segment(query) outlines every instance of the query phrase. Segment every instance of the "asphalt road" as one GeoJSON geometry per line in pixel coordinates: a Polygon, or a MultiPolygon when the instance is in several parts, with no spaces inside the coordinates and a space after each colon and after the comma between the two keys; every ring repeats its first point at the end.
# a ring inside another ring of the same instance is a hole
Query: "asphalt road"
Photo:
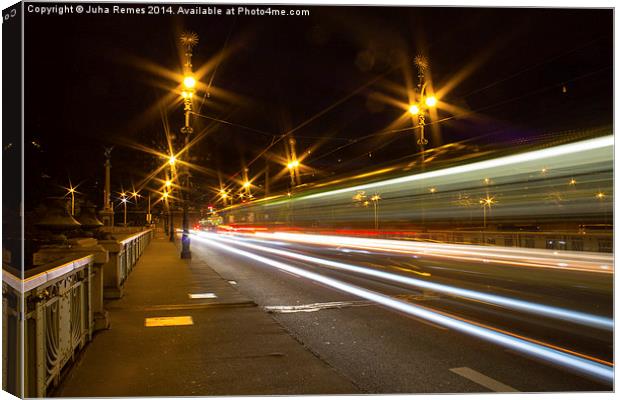
{"type": "Polygon", "coordinates": [[[249,253],[238,254],[212,244],[212,239],[193,238],[192,245],[194,256],[203,258],[224,278],[235,282],[241,292],[269,312],[294,337],[316,355],[366,393],[428,393],[600,391],[612,390],[611,384],[586,376],[582,373],[452,329],[334,288],[301,275],[309,272],[394,298],[480,326],[572,353],[582,358],[588,357],[605,362],[613,362],[613,333],[597,326],[585,326],[576,320],[561,320],[482,301],[420,288],[364,274],[330,268],[312,261],[295,259],[263,249],[275,249],[331,261],[337,261],[387,273],[500,296],[611,318],[613,305],[612,274],[545,268],[534,268],[482,262],[451,260],[386,252],[361,250],[346,246],[324,246],[282,241],[223,236],[215,242],[249,253]],[[265,263],[264,258],[298,268],[297,273],[276,268],[265,263]]]}

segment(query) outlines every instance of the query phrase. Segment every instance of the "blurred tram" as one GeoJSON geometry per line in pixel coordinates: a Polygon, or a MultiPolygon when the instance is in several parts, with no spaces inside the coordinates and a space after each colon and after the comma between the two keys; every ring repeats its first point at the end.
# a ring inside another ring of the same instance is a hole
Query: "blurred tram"
{"type": "Polygon", "coordinates": [[[217,227],[223,223],[223,218],[215,212],[211,212],[209,216],[198,221],[198,229],[205,230],[214,231],[217,227]]]}
{"type": "Polygon", "coordinates": [[[545,147],[512,150],[498,156],[469,157],[454,163],[419,169],[388,168],[336,181],[310,185],[304,189],[226,208],[222,212],[225,224],[232,226],[260,226],[272,229],[320,232],[342,232],[460,243],[473,243],[583,251],[612,252],[613,218],[613,135],[607,135],[545,147]]]}

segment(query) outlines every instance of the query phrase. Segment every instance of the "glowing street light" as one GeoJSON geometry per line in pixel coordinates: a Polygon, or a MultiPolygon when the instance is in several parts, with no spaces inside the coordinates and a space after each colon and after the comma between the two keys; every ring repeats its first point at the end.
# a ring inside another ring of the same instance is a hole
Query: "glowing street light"
{"type": "Polygon", "coordinates": [[[373,204],[374,212],[374,226],[375,230],[378,230],[379,225],[378,216],[378,203],[381,199],[381,197],[378,193],[374,193],[370,198],[373,204]]]}
{"type": "Polygon", "coordinates": [[[435,107],[437,103],[437,100],[435,96],[431,96],[426,98],[425,103],[428,107],[435,107]]]}
{"type": "MultiPolygon", "coordinates": [[[[191,124],[191,116],[193,112],[193,95],[197,82],[193,75],[192,56],[192,48],[198,44],[198,34],[191,32],[185,32],[180,37],[180,42],[184,49],[185,61],[183,67],[184,78],[182,82],[183,88],[184,124],[180,132],[184,134],[186,152],[189,152],[190,138],[193,132],[191,124]]],[[[182,238],[181,242],[182,246],[181,255],[182,259],[191,259],[189,228],[189,214],[190,186],[190,174],[188,165],[184,165],[182,171],[180,184],[186,190],[181,192],[182,206],[183,213],[182,222],[182,238]]],[[[185,153],[189,161],[189,154],[185,153]]]]}
{"type": "Polygon", "coordinates": [[[242,187],[246,189],[250,188],[251,184],[249,181],[245,181],[242,186],[244,186],[242,187]]]}
{"type": "Polygon", "coordinates": [[[125,193],[122,193],[121,203],[122,202],[124,206],[124,226],[127,226],[127,198],[124,197],[125,193]]]}
{"type": "Polygon", "coordinates": [[[300,164],[298,160],[293,160],[287,164],[287,168],[290,169],[298,168],[300,164]]]}
{"type": "Polygon", "coordinates": [[[165,186],[168,188],[170,188],[172,185],[172,181],[169,179],[168,178],[165,182],[165,186]]]}
{"type": "Polygon", "coordinates": [[[494,199],[494,197],[489,197],[491,196],[487,195],[486,198],[480,199],[480,201],[479,201],[483,208],[483,226],[486,230],[487,223],[486,225],[487,219],[487,207],[488,207],[490,211],[490,207],[497,202],[494,199]]]}
{"type": "Polygon", "coordinates": [[[424,146],[429,142],[424,136],[425,116],[425,112],[427,108],[435,107],[437,103],[437,98],[434,96],[426,96],[427,81],[425,75],[429,67],[428,59],[421,55],[415,56],[414,63],[418,70],[418,86],[417,84],[419,103],[417,104],[412,104],[409,108],[410,114],[417,115],[420,134],[420,136],[417,142],[420,146],[422,151],[422,157],[424,157],[424,146]]]}
{"type": "Polygon", "coordinates": [[[176,162],[177,159],[176,159],[175,155],[170,155],[168,162],[170,166],[174,166],[176,162]]]}
{"type": "Polygon", "coordinates": [[[71,215],[74,216],[75,212],[75,192],[76,192],[75,188],[71,185],[70,186],[67,190],[68,190],[68,193],[66,193],[71,195],[71,215]]]}
{"type": "Polygon", "coordinates": [[[189,89],[194,89],[196,85],[196,81],[194,77],[192,76],[185,76],[183,82],[183,84],[184,88],[189,89]]]}

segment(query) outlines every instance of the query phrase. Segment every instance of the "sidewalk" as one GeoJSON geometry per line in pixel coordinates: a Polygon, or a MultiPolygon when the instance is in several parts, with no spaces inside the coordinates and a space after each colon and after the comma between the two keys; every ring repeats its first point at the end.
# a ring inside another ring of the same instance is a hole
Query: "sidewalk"
{"type": "Polygon", "coordinates": [[[276,322],[249,299],[243,297],[232,284],[224,280],[202,260],[195,258],[189,262],[180,259],[178,249],[165,238],[155,238],[147,248],[126,283],[123,298],[105,304],[110,313],[111,328],[96,335],[53,396],[90,397],[255,395],[334,394],[360,393],[356,387],[296,341],[276,322]],[[145,317],[191,317],[193,325],[145,327],[145,317]],[[214,293],[218,298],[189,299],[189,293],[214,293]]]}

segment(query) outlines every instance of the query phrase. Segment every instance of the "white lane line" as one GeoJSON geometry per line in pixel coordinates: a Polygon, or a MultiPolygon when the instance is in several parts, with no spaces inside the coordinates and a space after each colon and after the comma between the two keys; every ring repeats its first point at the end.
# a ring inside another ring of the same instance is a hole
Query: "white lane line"
{"type": "Polygon", "coordinates": [[[568,368],[606,383],[614,383],[614,368],[576,354],[568,353],[531,341],[526,338],[520,338],[461,320],[451,316],[440,314],[424,307],[393,298],[389,296],[309,271],[222,243],[218,240],[214,240],[192,234],[192,238],[198,242],[236,254],[270,266],[282,271],[293,271],[316,284],[322,284],[341,291],[404,313],[418,317],[501,346],[511,348],[519,352],[536,356],[540,359],[568,368]]]}
{"type": "Polygon", "coordinates": [[[202,299],[213,298],[217,298],[217,295],[214,293],[193,293],[195,294],[190,293],[188,295],[190,299],[202,299]]]}
{"type": "Polygon", "coordinates": [[[519,392],[518,390],[504,384],[481,373],[467,367],[451,368],[450,371],[474,382],[495,392],[519,392]]]}
{"type": "Polygon", "coordinates": [[[265,306],[264,309],[269,312],[284,313],[309,312],[315,312],[320,310],[329,309],[338,309],[346,307],[359,306],[369,306],[374,304],[369,301],[339,301],[341,302],[336,302],[316,303],[300,305],[288,306],[265,306]]]}
{"type": "Polygon", "coordinates": [[[424,324],[432,327],[435,328],[446,331],[449,330],[448,328],[435,324],[431,322],[426,321],[420,318],[412,316],[409,315],[408,318],[410,318],[424,324]]]}
{"type": "Polygon", "coordinates": [[[290,275],[294,277],[302,279],[300,278],[302,277],[294,273],[284,270],[279,270],[282,272],[290,275]]]}

